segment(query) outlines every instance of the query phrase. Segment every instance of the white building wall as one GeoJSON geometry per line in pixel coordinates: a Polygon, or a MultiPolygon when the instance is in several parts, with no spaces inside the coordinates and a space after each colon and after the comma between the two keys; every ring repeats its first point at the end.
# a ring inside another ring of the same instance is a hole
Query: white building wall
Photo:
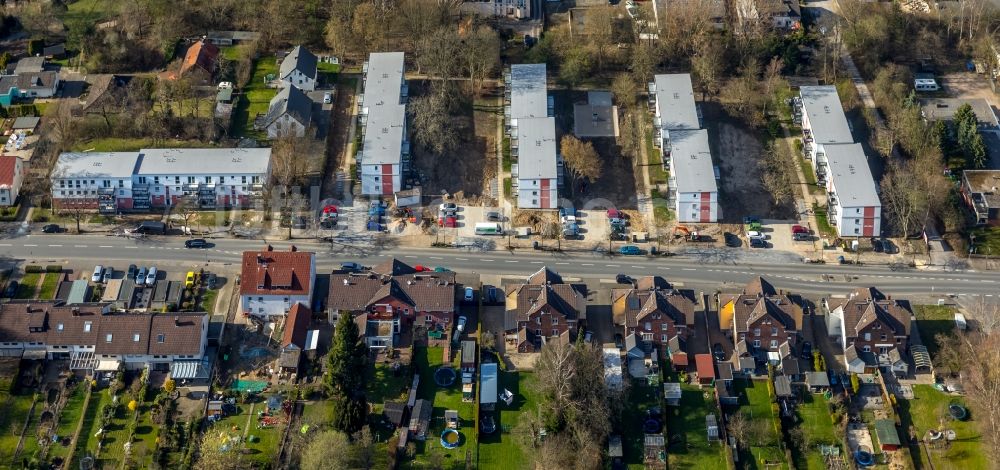
{"type": "Polygon", "coordinates": [[[702,197],[703,192],[688,193],[678,192],[677,195],[674,209],[679,222],[692,223],[714,223],[718,221],[718,192],[711,192],[708,202],[709,212],[709,221],[704,221],[701,217],[701,213],[703,204],[702,197]]]}
{"type": "Polygon", "coordinates": [[[310,305],[311,295],[293,295],[289,296],[281,295],[241,295],[241,311],[260,316],[267,316],[286,315],[294,303],[301,303],[308,306],[310,305]]]}
{"type": "Polygon", "coordinates": [[[548,190],[542,191],[542,180],[538,179],[518,179],[517,198],[517,206],[521,208],[535,209],[542,208],[555,208],[558,204],[558,185],[556,179],[548,179],[549,185],[548,190]],[[543,207],[544,196],[547,191],[547,198],[546,207],[543,207]]]}
{"type": "Polygon", "coordinates": [[[270,139],[275,139],[282,136],[290,136],[301,137],[305,135],[306,127],[287,113],[281,116],[273,122],[267,127],[267,134],[270,139]]]}
{"type": "Polygon", "coordinates": [[[401,173],[399,164],[390,165],[388,172],[384,172],[386,166],[382,164],[373,164],[369,165],[362,165],[361,172],[362,193],[368,195],[385,195],[383,189],[383,183],[389,177],[392,181],[392,192],[395,193],[401,190],[401,173]]]}
{"type": "Polygon", "coordinates": [[[284,86],[294,85],[294,86],[305,91],[314,91],[316,88],[316,80],[304,74],[300,71],[296,69],[295,71],[283,80],[284,86]]]}

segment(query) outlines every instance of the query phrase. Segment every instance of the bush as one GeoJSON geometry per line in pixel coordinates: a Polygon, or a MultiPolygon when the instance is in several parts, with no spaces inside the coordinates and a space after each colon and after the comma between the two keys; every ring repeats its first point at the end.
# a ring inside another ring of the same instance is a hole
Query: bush
{"type": "Polygon", "coordinates": [[[42,213],[35,213],[32,217],[32,221],[37,223],[48,222],[49,218],[46,214],[42,213]]]}
{"type": "Polygon", "coordinates": [[[24,272],[27,273],[42,273],[44,272],[44,268],[42,266],[38,265],[29,265],[25,267],[24,272]]]}
{"type": "Polygon", "coordinates": [[[50,273],[61,273],[63,268],[61,265],[49,265],[45,267],[45,272],[50,273]]]}

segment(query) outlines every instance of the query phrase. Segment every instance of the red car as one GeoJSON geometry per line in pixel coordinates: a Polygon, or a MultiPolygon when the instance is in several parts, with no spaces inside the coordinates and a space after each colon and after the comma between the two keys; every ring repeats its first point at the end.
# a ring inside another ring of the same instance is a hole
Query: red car
{"type": "Polygon", "coordinates": [[[607,213],[607,217],[610,219],[623,219],[625,218],[625,214],[620,211],[616,209],[608,209],[607,213]]]}
{"type": "Polygon", "coordinates": [[[431,271],[431,269],[423,266],[421,265],[416,265],[415,267],[414,265],[414,270],[418,272],[422,272],[431,271]]]}
{"type": "Polygon", "coordinates": [[[810,232],[809,229],[803,226],[799,225],[793,225],[791,229],[793,234],[807,234],[810,232]]]}
{"type": "Polygon", "coordinates": [[[438,226],[448,228],[453,228],[457,227],[457,222],[455,217],[451,216],[445,217],[439,217],[438,222],[438,226]]]}

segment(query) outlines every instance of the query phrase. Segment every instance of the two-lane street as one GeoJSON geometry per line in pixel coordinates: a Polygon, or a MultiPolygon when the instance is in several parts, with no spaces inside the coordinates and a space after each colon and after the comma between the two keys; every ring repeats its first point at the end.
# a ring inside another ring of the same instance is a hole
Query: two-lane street
{"type": "MultiPolygon", "coordinates": [[[[360,242],[353,244],[325,243],[303,240],[272,243],[277,250],[287,249],[294,243],[299,249],[318,252],[317,264],[320,271],[329,271],[345,261],[357,261],[370,266],[392,255],[412,264],[447,267],[458,272],[485,274],[516,275],[527,274],[546,264],[567,276],[586,278],[613,278],[617,273],[662,275],[671,281],[690,288],[713,290],[729,285],[741,285],[761,274],[783,288],[799,293],[820,295],[845,293],[852,287],[873,285],[892,295],[981,295],[992,297],[1000,294],[1000,274],[989,272],[921,270],[912,269],[894,270],[882,265],[776,264],[740,261],[736,258],[689,255],[654,258],[643,256],[610,256],[596,252],[566,253],[520,250],[514,252],[381,246],[360,242]]],[[[224,239],[210,240],[212,247],[205,249],[186,249],[182,238],[158,237],[141,240],[95,235],[47,235],[35,234],[0,241],[0,254],[16,260],[34,260],[41,263],[83,261],[131,263],[168,262],[197,262],[236,269],[244,250],[259,249],[264,242],[257,240],[224,239]]]]}

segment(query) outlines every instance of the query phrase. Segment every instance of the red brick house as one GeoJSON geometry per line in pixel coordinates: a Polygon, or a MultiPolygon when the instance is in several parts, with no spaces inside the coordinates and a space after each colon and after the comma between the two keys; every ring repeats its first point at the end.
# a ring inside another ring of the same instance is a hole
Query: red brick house
{"type": "Polygon", "coordinates": [[[391,259],[366,271],[352,273],[336,271],[331,274],[330,289],[326,302],[328,315],[332,323],[343,312],[353,315],[366,342],[372,348],[394,347],[396,335],[405,327],[416,325],[431,331],[449,332],[456,311],[455,290],[455,272],[418,272],[412,267],[396,259],[391,259]]]}
{"type": "Polygon", "coordinates": [[[568,337],[575,338],[579,330],[579,325],[586,315],[586,286],[565,283],[559,274],[543,266],[542,269],[528,277],[524,284],[506,287],[506,308],[504,320],[505,335],[508,348],[514,347],[518,352],[525,353],[538,352],[546,342],[568,337]]]}
{"type": "MultiPolygon", "coordinates": [[[[634,288],[612,289],[611,301],[613,320],[623,337],[634,334],[645,343],[647,351],[653,347],[660,348],[667,347],[669,342],[676,337],[682,342],[688,338],[694,325],[694,315],[695,305],[692,300],[671,287],[666,280],[658,276],[647,276],[637,280],[634,288]]],[[[671,351],[672,354],[684,351],[671,351]]]]}
{"type": "Polygon", "coordinates": [[[873,287],[855,289],[848,297],[823,299],[821,304],[826,316],[828,334],[832,337],[838,337],[845,352],[846,367],[852,372],[871,372],[877,367],[886,367],[900,373],[906,373],[909,367],[906,358],[909,354],[909,338],[911,326],[910,318],[912,313],[908,301],[894,300],[873,287]]]}
{"type": "Polygon", "coordinates": [[[797,344],[798,335],[801,330],[803,319],[802,309],[797,300],[777,290],[765,279],[758,277],[750,282],[740,294],[720,295],[720,327],[733,338],[734,342],[745,341],[750,351],[778,352],[781,344],[788,342],[793,346],[797,344]]]}

